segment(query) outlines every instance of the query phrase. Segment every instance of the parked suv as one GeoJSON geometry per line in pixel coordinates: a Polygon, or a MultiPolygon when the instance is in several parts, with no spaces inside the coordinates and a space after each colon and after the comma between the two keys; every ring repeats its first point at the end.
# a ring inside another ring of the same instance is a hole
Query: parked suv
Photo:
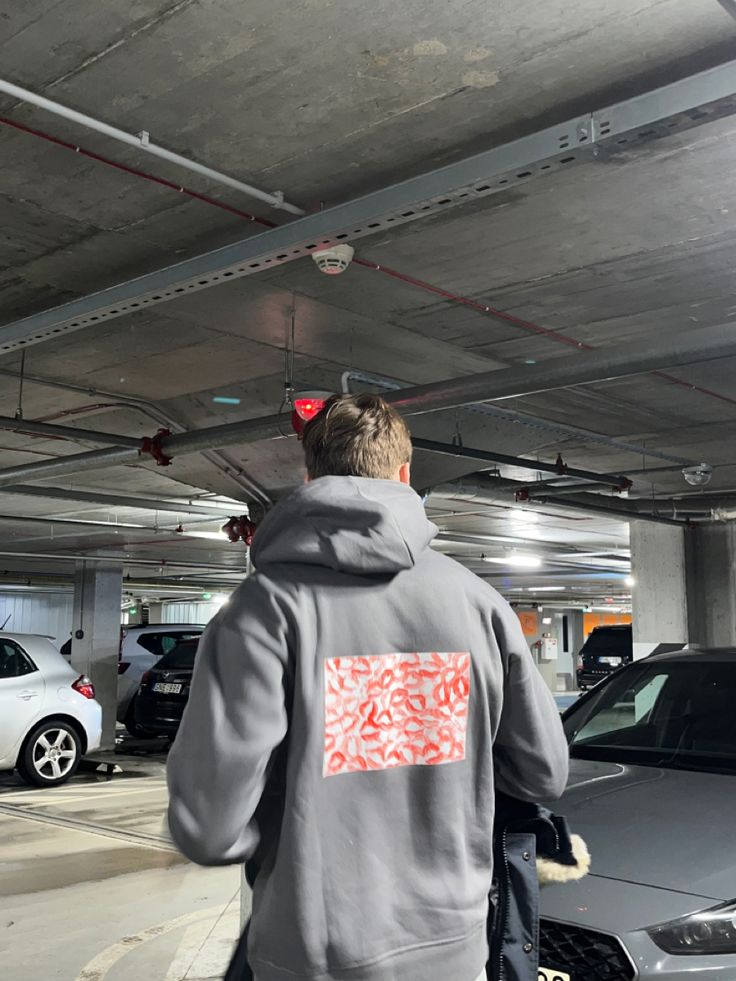
{"type": "Polygon", "coordinates": [[[195,639],[189,639],[181,642],[161,659],[154,667],[144,673],[138,695],[135,700],[136,721],[143,728],[158,735],[167,735],[173,739],[177,732],[188,700],[195,659],[199,641],[195,639]]]}
{"type": "Polygon", "coordinates": [[[628,624],[595,627],[584,644],[578,656],[577,681],[579,690],[585,690],[593,686],[624,665],[630,663],[633,658],[632,626],[628,624]]]}
{"type": "Polygon", "coordinates": [[[204,629],[204,625],[183,624],[149,625],[122,627],[118,669],[118,721],[123,723],[133,736],[149,735],[147,731],[136,722],[135,703],[141,680],[145,672],[152,668],[162,657],[170,652],[181,642],[187,640],[198,640],[204,629]]]}
{"type": "Polygon", "coordinates": [[[99,749],[101,738],[101,709],[90,681],[72,668],[47,637],[16,633],[0,633],[0,770],[16,770],[27,783],[45,787],[57,786],[67,781],[75,772],[83,754],[99,749]]]}

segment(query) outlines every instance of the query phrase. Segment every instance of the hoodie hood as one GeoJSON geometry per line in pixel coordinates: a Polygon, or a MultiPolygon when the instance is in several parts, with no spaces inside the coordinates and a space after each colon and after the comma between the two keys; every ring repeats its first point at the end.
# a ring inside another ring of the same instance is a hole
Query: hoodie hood
{"type": "Polygon", "coordinates": [[[345,573],[363,575],[390,575],[414,566],[420,554],[428,547],[438,530],[426,517],[421,499],[411,488],[398,482],[354,477],[330,476],[320,478],[302,486],[270,512],[256,534],[252,548],[252,559],[258,571],[265,571],[269,565],[286,563],[322,566],[345,573]]]}

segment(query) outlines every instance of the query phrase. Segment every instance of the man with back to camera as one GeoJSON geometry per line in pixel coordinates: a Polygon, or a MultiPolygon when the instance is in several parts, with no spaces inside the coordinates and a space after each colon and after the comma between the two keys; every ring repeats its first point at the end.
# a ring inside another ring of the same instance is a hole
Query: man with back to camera
{"type": "Polygon", "coordinates": [[[250,862],[256,868],[248,956],[257,981],[474,981],[485,977],[495,789],[528,801],[559,797],[567,778],[567,748],[555,702],[535,667],[515,613],[495,591],[461,565],[429,548],[438,529],[427,520],[420,498],[410,487],[411,440],[402,416],[376,395],[337,396],[306,426],[303,443],[309,481],[270,512],[256,534],[252,554],[257,573],[244,582],[208,627],[200,643],[189,704],[169,761],[170,832],[183,853],[202,865],[250,862]]]}

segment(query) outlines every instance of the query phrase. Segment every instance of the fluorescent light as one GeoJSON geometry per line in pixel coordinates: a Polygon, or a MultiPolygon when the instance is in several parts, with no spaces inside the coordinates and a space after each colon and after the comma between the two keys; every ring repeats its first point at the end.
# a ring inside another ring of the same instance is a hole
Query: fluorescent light
{"type": "Polygon", "coordinates": [[[221,542],[224,543],[227,539],[226,535],[221,531],[201,531],[187,530],[185,529],[182,533],[184,537],[191,538],[197,538],[221,542]]]}
{"type": "Polygon", "coordinates": [[[567,587],[563,585],[547,585],[549,586],[528,587],[528,592],[546,592],[563,591],[567,589],[567,587]]]}
{"type": "Polygon", "coordinates": [[[542,563],[542,559],[538,556],[520,553],[513,553],[504,557],[486,557],[484,561],[521,568],[536,569],[541,567],[542,563]]]}
{"type": "Polygon", "coordinates": [[[219,607],[223,606],[229,602],[229,596],[225,594],[216,594],[212,599],[213,604],[219,607]]]}
{"type": "Polygon", "coordinates": [[[628,587],[634,587],[636,584],[636,579],[632,576],[630,575],[625,578],[625,585],[628,587]]]}
{"type": "Polygon", "coordinates": [[[543,625],[551,625],[552,623],[552,618],[550,617],[544,617],[542,620],[543,625]]]}
{"type": "Polygon", "coordinates": [[[511,512],[511,519],[521,522],[531,524],[536,524],[539,520],[539,516],[535,511],[519,508],[514,508],[511,512]]]}

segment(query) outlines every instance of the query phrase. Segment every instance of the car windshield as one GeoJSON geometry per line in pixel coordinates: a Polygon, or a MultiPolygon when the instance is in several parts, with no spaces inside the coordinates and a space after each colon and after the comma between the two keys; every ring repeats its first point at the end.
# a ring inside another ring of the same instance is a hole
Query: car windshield
{"type": "Polygon", "coordinates": [[[593,630],[583,647],[582,653],[586,655],[607,654],[613,654],[621,656],[630,656],[632,652],[632,635],[630,629],[607,629],[593,630]]]}
{"type": "Polygon", "coordinates": [[[169,670],[178,669],[186,670],[194,667],[195,658],[198,645],[198,640],[188,640],[180,643],[158,661],[155,667],[169,670]]]}
{"type": "Polygon", "coordinates": [[[706,660],[704,655],[691,661],[641,661],[619,672],[564,714],[564,725],[573,758],[709,771],[736,773],[736,660],[706,660]]]}

